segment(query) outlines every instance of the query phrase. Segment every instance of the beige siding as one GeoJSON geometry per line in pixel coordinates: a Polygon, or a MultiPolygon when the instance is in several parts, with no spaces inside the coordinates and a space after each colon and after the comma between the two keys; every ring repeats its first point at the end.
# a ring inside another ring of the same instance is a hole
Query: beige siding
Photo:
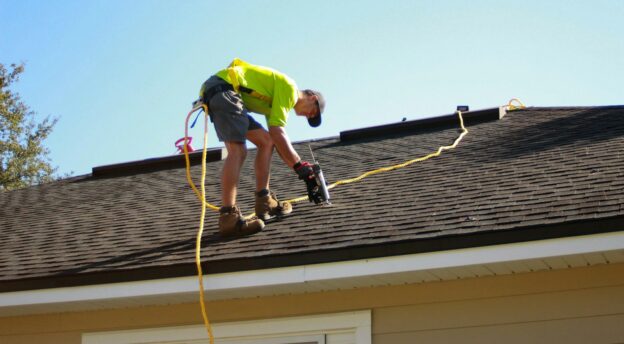
{"type": "Polygon", "coordinates": [[[417,339],[427,343],[445,343],[466,336],[476,342],[492,341],[506,334],[517,342],[536,342],[553,343],[546,338],[561,337],[557,342],[574,343],[611,343],[617,340],[624,341],[624,331],[617,324],[617,320],[624,325],[624,286],[600,288],[548,293],[456,301],[452,302],[381,308],[374,311],[374,331],[377,344],[392,343],[413,343],[417,339]],[[596,339],[603,337],[602,342],[596,339]]]}
{"type": "Polygon", "coordinates": [[[624,339],[624,331],[621,326],[624,322],[624,315],[618,315],[583,318],[564,319],[499,325],[486,325],[474,327],[447,328],[443,329],[412,332],[384,333],[376,333],[373,337],[373,343],[377,344],[428,343],[503,343],[507,344],[546,343],[551,344],[555,343],[578,344],[622,343],[624,339]]]}
{"type": "MultiPolygon", "coordinates": [[[[624,342],[624,287],[624,263],[599,266],[460,280],[376,288],[372,288],[212,302],[208,304],[211,321],[218,322],[248,320],[371,309],[373,313],[373,344],[476,342],[482,343],[509,342],[530,342],[603,343],[624,342]]],[[[42,343],[79,344],[82,332],[91,332],[201,324],[201,319],[197,303],[171,306],[155,306],[113,310],[0,318],[0,344],[42,343]]]]}

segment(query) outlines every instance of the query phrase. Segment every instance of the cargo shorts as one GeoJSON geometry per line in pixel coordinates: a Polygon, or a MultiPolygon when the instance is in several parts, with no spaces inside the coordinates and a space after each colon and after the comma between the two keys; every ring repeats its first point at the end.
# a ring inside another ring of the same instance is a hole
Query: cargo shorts
{"type": "MultiPolygon", "coordinates": [[[[226,141],[245,142],[247,132],[251,130],[262,129],[262,125],[257,122],[248,112],[240,95],[234,91],[228,90],[214,94],[208,101],[209,114],[214,125],[219,141],[223,142],[226,141]]],[[[220,83],[227,83],[217,76],[213,76],[205,82],[202,89],[208,89],[220,83]]]]}

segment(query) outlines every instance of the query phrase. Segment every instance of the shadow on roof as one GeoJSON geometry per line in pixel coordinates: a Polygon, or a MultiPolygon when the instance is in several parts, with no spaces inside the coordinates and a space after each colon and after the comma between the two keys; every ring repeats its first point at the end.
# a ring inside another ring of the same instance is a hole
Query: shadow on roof
{"type": "MultiPolygon", "coordinates": [[[[54,275],[60,276],[76,274],[94,269],[98,270],[102,268],[113,269],[122,269],[129,266],[140,266],[142,262],[147,264],[151,261],[161,261],[161,258],[173,254],[190,252],[196,245],[195,238],[190,238],[184,240],[178,241],[174,243],[160,246],[137,252],[130,254],[117,256],[112,258],[90,263],[75,268],[62,271],[54,275]]],[[[202,248],[217,242],[223,243],[234,239],[223,240],[218,234],[205,235],[202,240],[202,248]]]]}

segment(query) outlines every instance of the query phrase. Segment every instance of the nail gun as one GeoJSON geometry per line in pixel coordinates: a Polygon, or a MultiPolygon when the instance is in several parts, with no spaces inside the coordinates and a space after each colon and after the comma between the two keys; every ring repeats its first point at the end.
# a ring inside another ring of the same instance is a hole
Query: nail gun
{"type": "Polygon", "coordinates": [[[314,202],[316,204],[330,205],[330,197],[326,181],[319,163],[315,158],[311,148],[309,144],[308,145],[314,163],[312,167],[314,174],[315,185],[311,183],[308,186],[308,198],[310,202],[314,202]]]}

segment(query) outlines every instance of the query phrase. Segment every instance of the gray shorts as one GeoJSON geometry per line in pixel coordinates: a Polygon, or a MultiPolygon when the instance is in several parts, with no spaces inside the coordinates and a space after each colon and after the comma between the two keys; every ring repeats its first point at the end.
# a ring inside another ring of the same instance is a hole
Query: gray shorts
{"type": "MultiPolygon", "coordinates": [[[[227,141],[246,142],[246,133],[250,130],[262,129],[263,127],[250,115],[245,107],[240,95],[234,91],[225,91],[217,93],[209,100],[208,107],[211,119],[214,125],[219,141],[223,142],[227,141]]],[[[216,76],[213,76],[204,83],[203,89],[207,89],[220,83],[226,83],[222,79],[216,76]]]]}

